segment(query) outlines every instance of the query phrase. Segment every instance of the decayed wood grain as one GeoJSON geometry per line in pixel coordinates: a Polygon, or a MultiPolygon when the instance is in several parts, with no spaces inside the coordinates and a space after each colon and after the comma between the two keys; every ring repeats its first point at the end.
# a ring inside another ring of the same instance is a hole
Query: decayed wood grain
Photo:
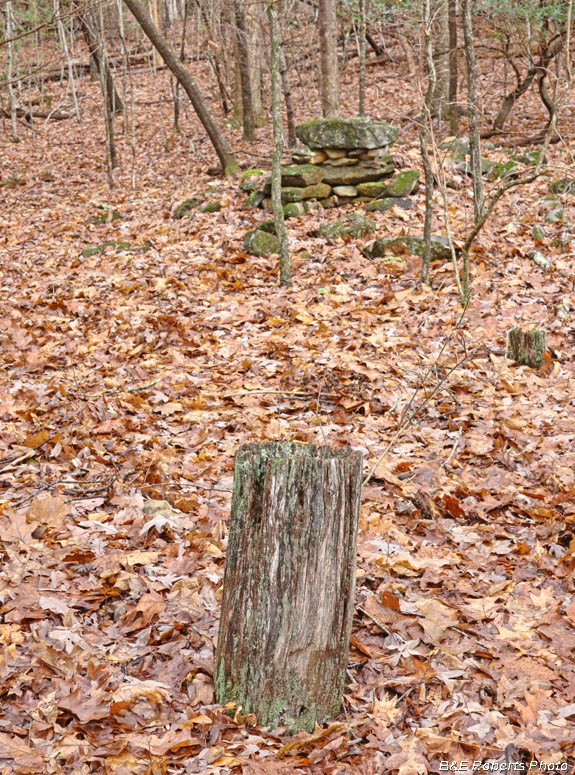
{"type": "Polygon", "coordinates": [[[244,445],[236,453],[234,486],[219,636],[214,677],[217,698],[220,703],[235,701],[247,713],[255,713],[259,724],[273,727],[284,725],[290,730],[313,729],[315,722],[339,713],[347,661],[354,602],[357,530],[361,484],[362,458],[359,452],[281,442],[244,445]]]}
{"type": "Polygon", "coordinates": [[[520,365],[527,365],[533,368],[540,368],[544,361],[543,354],[546,348],[546,333],[541,330],[523,330],[519,328],[514,328],[509,333],[509,356],[520,365]]]}

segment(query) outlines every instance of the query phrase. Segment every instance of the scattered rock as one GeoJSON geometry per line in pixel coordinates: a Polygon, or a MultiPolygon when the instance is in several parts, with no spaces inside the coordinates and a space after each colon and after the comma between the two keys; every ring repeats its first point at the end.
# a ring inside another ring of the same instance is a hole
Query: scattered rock
{"type": "Polygon", "coordinates": [[[550,189],[553,194],[575,194],[575,178],[563,178],[550,183],[550,189]]]}
{"type": "Polygon", "coordinates": [[[549,271],[553,265],[551,263],[540,251],[534,250],[528,253],[529,258],[537,265],[545,271],[549,271]]]}
{"type": "Polygon", "coordinates": [[[564,209],[561,207],[557,207],[555,208],[549,209],[545,215],[544,219],[546,223],[551,224],[564,221],[564,209]]]}
{"type": "Polygon", "coordinates": [[[518,165],[514,160],[507,160],[509,161],[495,163],[490,169],[487,174],[487,178],[492,181],[507,177],[517,177],[518,165]]]}
{"type": "Polygon", "coordinates": [[[306,204],[303,202],[297,202],[284,205],[283,210],[285,218],[298,217],[302,215],[306,212],[306,204]]]}
{"type": "Polygon", "coordinates": [[[279,239],[273,234],[268,233],[260,229],[254,229],[247,232],[244,236],[243,243],[245,252],[255,256],[264,256],[273,254],[279,252],[279,239]]]}
{"type": "MultiPolygon", "coordinates": [[[[482,176],[486,176],[495,165],[495,163],[491,160],[483,158],[481,161],[482,176]]],[[[467,160],[457,165],[457,169],[470,177],[472,177],[471,163],[470,160],[467,160]]]]}
{"type": "Polygon", "coordinates": [[[90,223],[94,225],[102,224],[111,222],[122,218],[121,213],[117,210],[108,210],[101,214],[90,219],[90,223]]]}
{"type": "Polygon", "coordinates": [[[546,234],[544,228],[541,224],[535,223],[533,226],[533,239],[537,242],[544,242],[546,239],[546,234]]]}
{"type": "MultiPolygon", "coordinates": [[[[393,255],[412,255],[423,256],[424,240],[423,236],[417,236],[405,235],[397,237],[385,237],[376,239],[370,251],[371,257],[383,257],[393,255]]],[[[432,235],[431,242],[431,261],[451,259],[451,254],[447,237],[432,235]]]]}
{"type": "Polygon", "coordinates": [[[178,205],[173,214],[172,218],[176,220],[181,219],[188,215],[195,209],[199,207],[202,203],[202,199],[196,197],[192,197],[184,200],[178,205]]]}
{"type": "Polygon", "coordinates": [[[262,203],[266,195],[261,191],[255,190],[250,193],[246,202],[244,206],[245,209],[257,209],[262,203]]]}
{"type": "Polygon", "coordinates": [[[419,183],[419,172],[416,170],[406,170],[399,173],[385,185],[384,192],[386,196],[393,197],[405,197],[415,192],[419,183]]]}
{"type": "Polygon", "coordinates": [[[319,230],[320,235],[328,239],[336,239],[343,238],[354,239],[366,236],[374,233],[376,228],[373,220],[358,213],[354,213],[352,216],[344,221],[336,221],[332,223],[321,225],[319,230]]]}
{"type": "Polygon", "coordinates": [[[200,212],[205,213],[213,213],[221,211],[221,202],[218,200],[214,200],[204,204],[199,208],[200,212]]]}
{"type": "MultiPolygon", "coordinates": [[[[85,258],[89,258],[94,256],[103,254],[107,248],[112,247],[118,250],[127,250],[131,249],[131,242],[109,240],[98,245],[90,246],[83,250],[80,255],[85,258]]],[[[139,249],[143,252],[143,249],[139,249]]],[[[148,246],[147,250],[149,250],[148,246]]]]}
{"type": "Polygon", "coordinates": [[[308,121],[296,127],[296,136],[311,149],[373,149],[392,144],[397,140],[399,132],[398,127],[366,118],[328,118],[308,121]]]}
{"type": "MultiPolygon", "coordinates": [[[[525,151],[516,153],[511,156],[511,159],[528,166],[535,166],[538,164],[542,151],[534,149],[526,149],[525,151]]],[[[548,160],[546,156],[545,156],[542,163],[547,164],[548,160]]]]}

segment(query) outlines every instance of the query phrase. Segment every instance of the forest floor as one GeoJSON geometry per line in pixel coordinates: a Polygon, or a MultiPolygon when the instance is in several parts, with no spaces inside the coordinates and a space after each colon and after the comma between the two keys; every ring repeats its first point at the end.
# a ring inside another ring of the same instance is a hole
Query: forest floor
{"type": "MultiPolygon", "coordinates": [[[[438,772],[440,762],[538,760],[575,768],[575,350],[574,235],[564,224],[549,224],[541,244],[533,242],[533,222],[543,222],[541,199],[569,165],[575,136],[572,107],[559,127],[572,134],[550,150],[548,174],[503,199],[472,253],[472,299],[463,316],[450,263],[432,265],[433,290],[419,285],[419,259],[369,260],[362,240],[330,243],[318,235],[319,224],[342,217],[342,211],[320,211],[288,222],[293,274],[291,289],[278,288],[277,259],[246,256],[241,236],[268,215],[244,209],[238,180],[211,175],[216,160],[199,124],[191,114],[182,117],[183,136],[174,133],[166,72],[135,75],[135,146],[117,118],[120,167],[108,189],[98,86],[86,79],[77,83],[84,121],[38,122],[35,134],[20,124],[22,143],[11,144],[6,120],[1,145],[3,221],[0,237],[0,487],[0,773],[331,773],[438,772]],[[288,738],[284,731],[248,727],[242,713],[226,714],[215,704],[211,676],[222,588],[234,453],[242,442],[276,439],[354,446],[364,452],[366,473],[386,453],[363,493],[360,522],[357,599],[343,714],[314,734],[288,738]],[[550,348],[540,372],[506,359],[508,329],[526,324],[546,329],[550,348]],[[182,199],[200,194],[221,200],[222,210],[176,221],[170,215],[182,199]],[[132,243],[85,259],[83,249],[113,240],[132,243]],[[552,264],[547,272],[528,256],[536,247],[552,264]],[[406,406],[417,410],[411,423],[399,427],[406,406]]],[[[391,151],[399,168],[419,166],[414,80],[399,67],[370,71],[370,115],[399,123],[402,135],[391,151]]],[[[412,210],[373,214],[378,235],[422,232],[423,192],[412,210]]],[[[242,142],[238,130],[226,130],[244,167],[269,166],[271,135],[266,125],[253,146],[242,142]]],[[[460,240],[473,219],[469,184],[459,176],[458,188],[448,191],[450,218],[460,240]]],[[[518,134],[533,134],[545,117],[529,94],[508,122],[518,134]]],[[[314,93],[296,86],[299,121],[320,115],[314,93]]],[[[343,88],[355,100],[356,71],[350,66],[343,88]]],[[[573,197],[564,196],[567,221],[574,222],[573,197]]],[[[440,195],[434,233],[444,233],[440,195]]],[[[499,149],[486,154],[499,162],[513,151],[499,149]]],[[[54,99],[70,97],[53,84],[54,99]]]]}

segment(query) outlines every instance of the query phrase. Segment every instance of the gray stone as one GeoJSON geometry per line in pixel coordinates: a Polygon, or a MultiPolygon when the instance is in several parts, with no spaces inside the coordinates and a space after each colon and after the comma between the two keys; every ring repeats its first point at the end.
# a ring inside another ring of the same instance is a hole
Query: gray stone
{"type": "Polygon", "coordinates": [[[211,201],[204,204],[199,208],[201,213],[215,213],[221,211],[221,205],[220,201],[216,200],[211,201]]]}
{"type": "Polygon", "coordinates": [[[243,172],[241,177],[241,181],[239,185],[240,189],[245,192],[250,192],[256,190],[261,185],[259,181],[255,179],[264,174],[263,170],[259,169],[250,169],[243,172]]]}
{"type": "Polygon", "coordinates": [[[518,165],[516,161],[511,159],[505,162],[499,162],[493,165],[487,174],[487,178],[492,181],[508,177],[517,177],[518,165]]]}
{"type": "Polygon", "coordinates": [[[558,208],[553,208],[548,211],[545,216],[544,219],[546,223],[551,224],[564,221],[564,211],[562,207],[556,207],[558,208]]]}
{"type": "Polygon", "coordinates": [[[552,193],[557,194],[575,194],[575,178],[564,178],[555,181],[550,184],[550,189],[552,193]]]}
{"type": "MultiPolygon", "coordinates": [[[[482,176],[486,176],[495,165],[495,162],[488,159],[482,158],[481,161],[482,176]]],[[[457,165],[457,169],[470,177],[472,177],[471,163],[470,160],[467,160],[457,165]]]]}
{"type": "Polygon", "coordinates": [[[364,204],[362,209],[368,212],[385,211],[394,206],[398,207],[405,210],[410,209],[413,205],[412,200],[405,198],[383,198],[364,204]]]}
{"type": "Polygon", "coordinates": [[[325,148],[324,151],[329,159],[333,160],[334,159],[338,159],[346,156],[346,152],[344,150],[325,148]]]}
{"type": "Polygon", "coordinates": [[[306,200],[313,199],[321,199],[329,197],[331,195],[332,191],[331,187],[325,183],[320,183],[308,186],[302,189],[302,199],[306,200]]]}
{"type": "Polygon", "coordinates": [[[281,199],[282,203],[286,203],[302,201],[303,197],[304,188],[294,187],[283,187],[281,190],[281,199]]]}
{"type": "Polygon", "coordinates": [[[252,191],[249,195],[244,206],[244,209],[255,209],[259,208],[263,201],[265,197],[264,193],[261,191],[252,191]]]}
{"type": "MultiPolygon", "coordinates": [[[[405,236],[377,238],[371,248],[370,255],[373,257],[383,257],[393,255],[416,255],[421,257],[423,255],[424,243],[423,236],[418,236],[405,235],[405,236]]],[[[447,237],[432,235],[431,242],[431,260],[450,260],[451,254],[447,237]]]]}
{"type": "Polygon", "coordinates": [[[396,175],[393,179],[388,182],[384,190],[384,195],[391,197],[404,197],[414,193],[418,186],[419,180],[419,172],[416,170],[404,170],[396,175]]]}
{"type": "Polygon", "coordinates": [[[386,181],[383,181],[375,181],[363,183],[358,184],[357,188],[360,195],[368,197],[373,198],[377,197],[383,194],[386,189],[387,183],[386,181]]]}
{"type": "Polygon", "coordinates": [[[245,252],[255,256],[263,256],[273,254],[279,252],[279,241],[277,237],[260,229],[254,229],[249,231],[245,234],[243,242],[245,252]]]}
{"type": "Polygon", "coordinates": [[[292,159],[295,164],[308,164],[317,165],[322,163],[327,157],[326,152],[319,150],[313,150],[306,146],[302,146],[292,152],[292,159]]]}
{"type": "MultiPolygon", "coordinates": [[[[322,168],[312,164],[302,164],[294,166],[292,165],[283,166],[281,172],[282,186],[298,186],[303,187],[316,184],[322,182],[324,175],[322,168]]],[[[271,179],[267,178],[266,183],[271,183],[271,179]]]]}
{"type": "Polygon", "coordinates": [[[303,201],[298,201],[300,202],[289,203],[283,206],[284,218],[298,217],[302,215],[306,212],[306,206],[303,201]]]}
{"type": "Polygon", "coordinates": [[[544,228],[541,224],[535,223],[533,226],[533,236],[534,240],[540,242],[544,242],[546,238],[546,234],[544,228]]]}
{"type": "Polygon", "coordinates": [[[324,173],[323,182],[332,185],[355,185],[366,182],[380,180],[381,178],[388,177],[393,174],[394,164],[392,157],[385,157],[372,165],[366,162],[362,162],[352,167],[335,167],[326,163],[322,168],[324,173]]]}
{"type": "MultiPolygon", "coordinates": [[[[536,166],[541,156],[542,151],[534,149],[526,149],[525,151],[512,154],[511,159],[528,166],[536,166]]],[[[543,164],[547,164],[548,160],[546,156],[543,159],[543,164]]]]}
{"type": "Polygon", "coordinates": [[[335,167],[352,166],[358,164],[358,159],[354,158],[350,158],[345,156],[344,157],[330,160],[330,164],[335,167]]]}
{"type": "Polygon", "coordinates": [[[351,185],[346,185],[344,186],[336,186],[332,189],[334,194],[340,197],[350,197],[352,198],[358,196],[358,190],[355,186],[351,185]]]}
{"type": "Polygon", "coordinates": [[[194,209],[198,208],[202,203],[202,199],[196,197],[192,197],[182,201],[175,210],[172,216],[173,219],[183,219],[186,215],[190,215],[194,209]]]}
{"type": "Polygon", "coordinates": [[[326,118],[306,122],[296,127],[296,136],[304,143],[312,149],[373,149],[392,144],[397,140],[399,132],[398,127],[366,118],[326,118]]]}
{"type": "Polygon", "coordinates": [[[328,224],[321,224],[319,231],[320,235],[328,239],[351,238],[358,238],[373,234],[376,228],[373,220],[358,213],[354,213],[352,216],[344,221],[338,221],[328,224]]]}

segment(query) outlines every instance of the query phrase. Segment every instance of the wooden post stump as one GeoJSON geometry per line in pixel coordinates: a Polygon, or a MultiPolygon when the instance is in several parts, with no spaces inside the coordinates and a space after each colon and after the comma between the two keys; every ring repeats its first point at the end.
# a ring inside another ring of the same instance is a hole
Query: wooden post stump
{"type": "Polygon", "coordinates": [[[362,453],[286,442],[243,445],[236,454],[234,480],[219,637],[215,663],[214,682],[218,703],[233,701],[246,713],[254,713],[260,726],[286,726],[289,733],[304,729],[312,731],[316,723],[339,712],[345,677],[354,607],[357,533],[362,475],[362,453]]]}
{"type": "Polygon", "coordinates": [[[519,328],[514,328],[509,333],[509,352],[510,358],[514,360],[520,365],[527,365],[533,368],[539,369],[543,365],[544,359],[543,354],[546,349],[546,332],[539,330],[523,330],[519,328]]]}

